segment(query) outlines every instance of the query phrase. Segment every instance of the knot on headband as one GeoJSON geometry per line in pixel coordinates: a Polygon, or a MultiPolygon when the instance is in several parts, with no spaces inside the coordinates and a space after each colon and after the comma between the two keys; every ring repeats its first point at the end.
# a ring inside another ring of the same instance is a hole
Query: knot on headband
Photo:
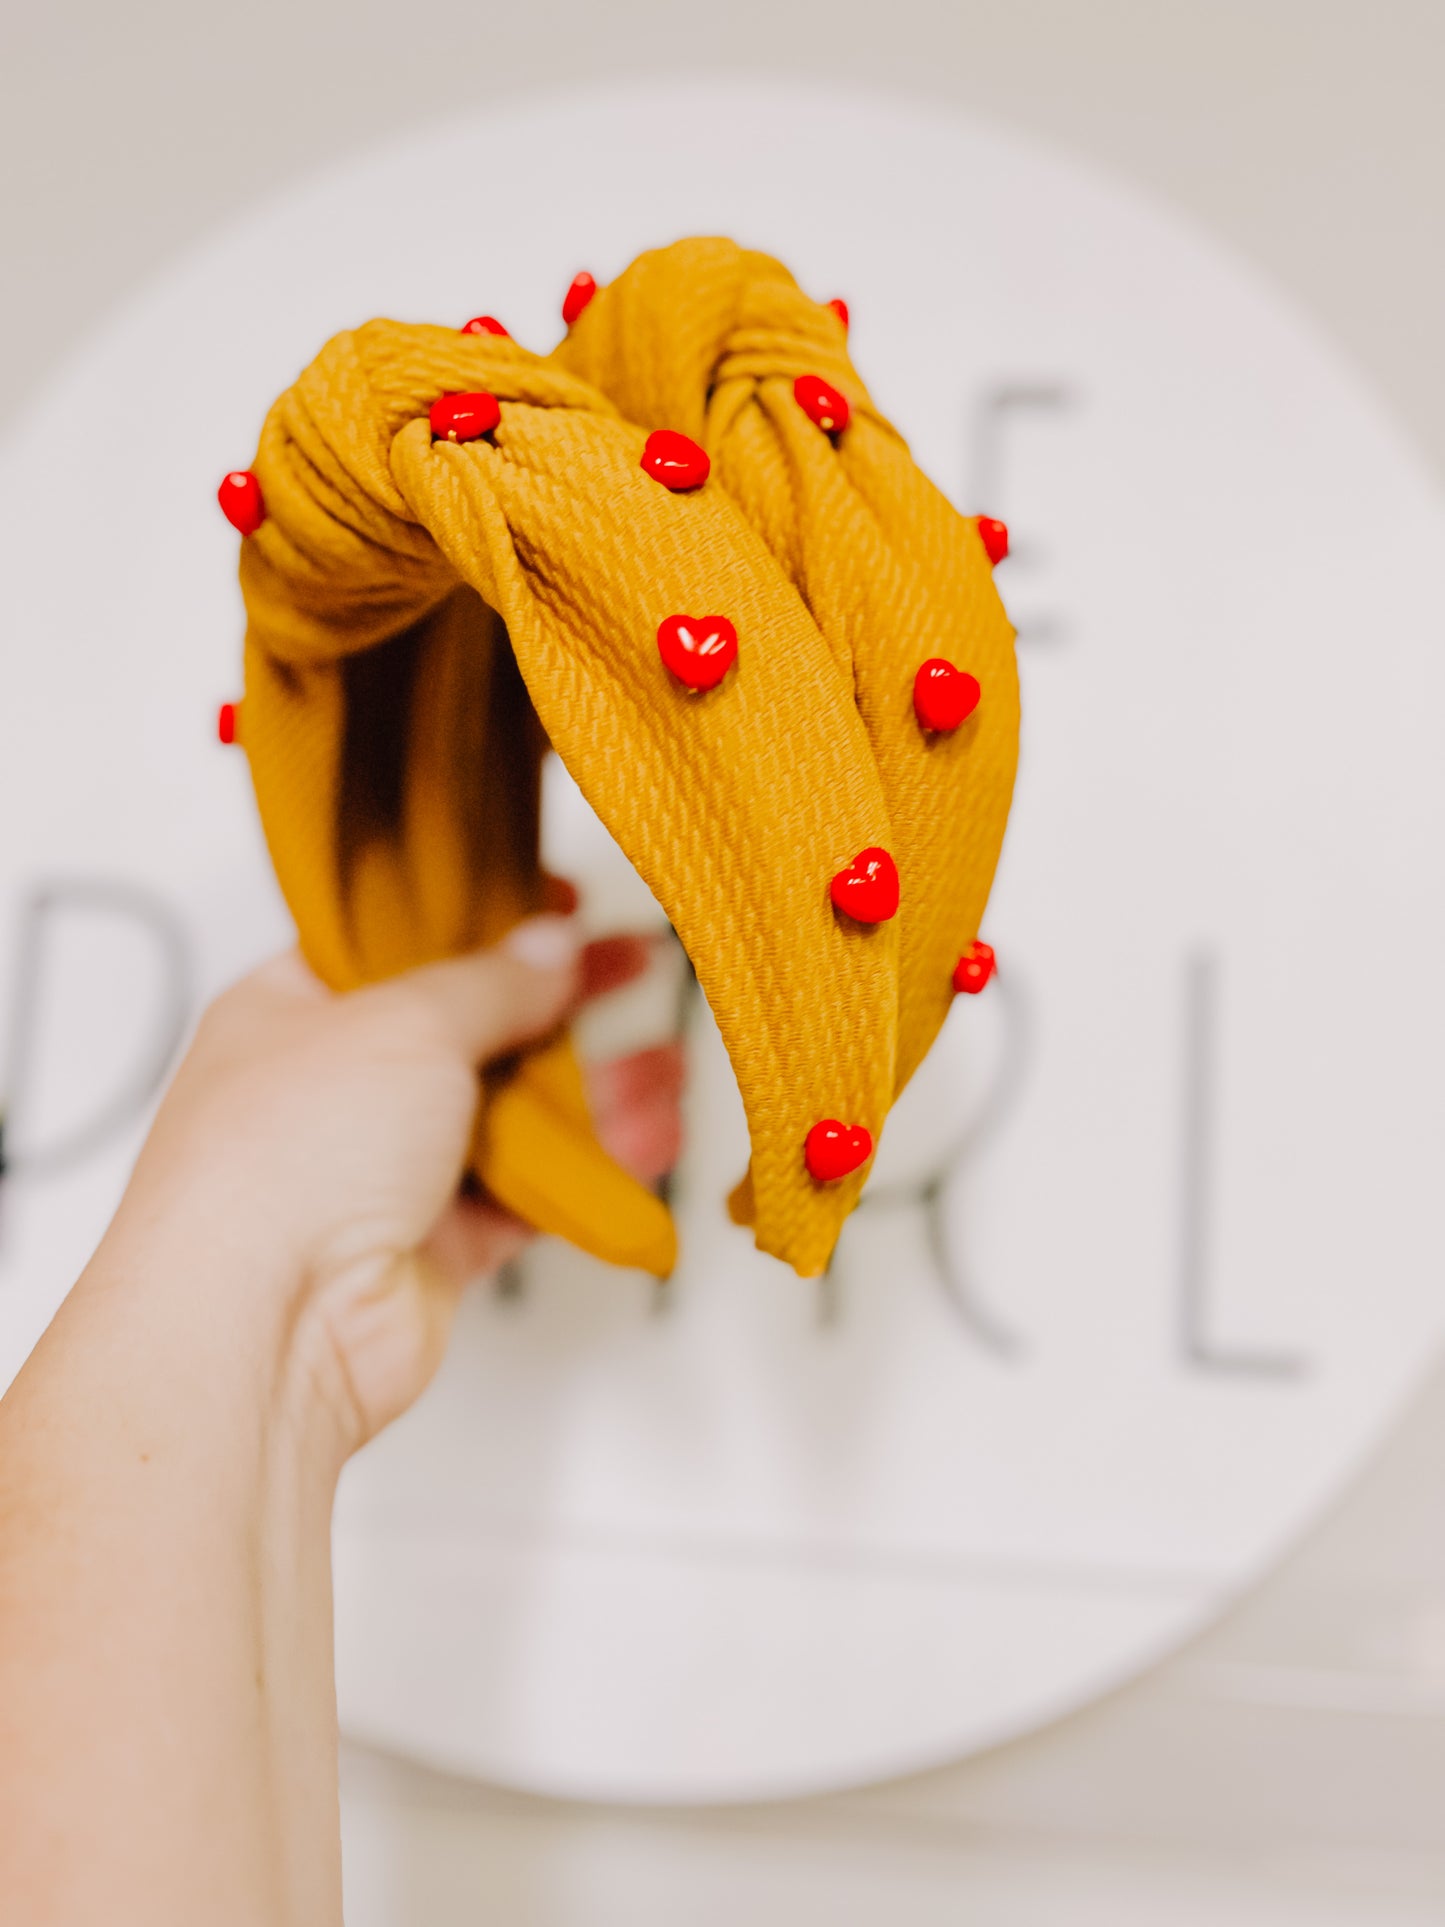
{"type": "MultiPolygon", "coordinates": [[[[240,568],[247,613],[244,737],[270,851],[310,963],[340,989],[494,939],[549,899],[538,856],[540,765],[549,743],[655,895],[692,960],[734,1067],[751,1135],[751,1166],[729,1203],[763,1248],[810,1276],[824,1268],[892,1103],[936,1036],[979,928],[1007,818],[1017,753],[1018,697],[1012,642],[983,537],[922,475],[852,369],[840,316],[806,297],[777,261],[703,238],[644,255],[589,302],[555,352],[540,358],[502,334],[377,321],[333,339],[269,413],[251,475],[256,505],[240,568]]],[[[474,1166],[487,1189],[516,1214],[605,1258],[666,1274],[676,1257],[669,1212],[595,1142],[578,1065],[562,1038],[489,1079],[478,1121],[474,1166]]]]}

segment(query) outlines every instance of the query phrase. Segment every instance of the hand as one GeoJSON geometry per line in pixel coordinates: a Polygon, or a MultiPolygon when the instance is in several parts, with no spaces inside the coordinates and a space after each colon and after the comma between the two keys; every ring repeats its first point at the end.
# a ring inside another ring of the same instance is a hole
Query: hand
{"type": "MultiPolygon", "coordinates": [[[[551,1032],[579,1002],[637,977],[647,965],[647,941],[622,936],[578,948],[569,918],[549,915],[522,924],[497,948],[424,968],[342,997],[325,990],[294,952],[266,964],[221,996],[205,1014],[142,1152],[115,1231],[139,1226],[152,1245],[164,1229],[193,1249],[198,1232],[242,1262],[246,1290],[264,1292],[286,1395],[319,1400],[335,1418],[342,1453],[353,1451],[414,1401],[437,1368],[464,1283],[516,1255],[531,1231],[460,1182],[473,1126],[479,1066],[551,1032]]],[[[678,1046],[662,1046],[598,1068],[591,1083],[600,1137],[617,1158],[645,1180],[669,1170],[679,1152],[682,1067],[678,1046]]]]}

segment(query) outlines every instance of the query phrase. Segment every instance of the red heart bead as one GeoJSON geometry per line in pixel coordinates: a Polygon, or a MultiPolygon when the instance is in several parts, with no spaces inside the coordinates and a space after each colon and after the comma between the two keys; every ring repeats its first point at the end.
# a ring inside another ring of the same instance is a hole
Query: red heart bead
{"type": "Polygon", "coordinates": [[[230,701],[220,704],[217,720],[217,733],[219,742],[223,745],[230,746],[237,742],[239,735],[239,704],[230,701]]]}
{"type": "Polygon", "coordinates": [[[663,429],[652,432],[647,438],[640,463],[648,474],[674,492],[690,490],[701,485],[710,473],[710,458],[706,451],[690,438],[677,431],[663,429]]]}
{"type": "Polygon", "coordinates": [[[858,923],[875,924],[891,919],[897,911],[900,891],[898,870],[890,854],[881,847],[871,846],[859,853],[852,865],[836,874],[830,883],[830,897],[835,906],[858,923]]]}
{"type": "Polygon", "coordinates": [[[459,331],[471,335],[485,334],[498,337],[510,338],[508,329],[497,319],[489,315],[479,315],[468,320],[459,331]]]}
{"type": "Polygon", "coordinates": [[[848,306],[845,300],[839,297],[831,298],[825,305],[837,316],[846,333],[850,319],[848,306]]]}
{"type": "Polygon", "coordinates": [[[956,992],[978,995],[995,971],[995,953],[991,945],[976,940],[960,958],[953,973],[953,986],[956,992]]]}
{"type": "Polygon", "coordinates": [[[256,477],[250,471],[232,471],[224,477],[217,491],[218,502],[227,520],[244,536],[250,536],[258,530],[267,516],[263,495],[256,477]]]}
{"type": "Polygon", "coordinates": [[[809,1129],[805,1142],[805,1161],[809,1174],[818,1182],[831,1182],[845,1177],[865,1163],[872,1154],[873,1145],[870,1133],[861,1125],[850,1126],[834,1119],[824,1119],[809,1129]]]}
{"type": "Polygon", "coordinates": [[[657,634],[658,647],[663,663],[682,682],[696,690],[710,690],[721,681],[736,658],[738,647],[737,631],[726,616],[713,615],[694,617],[679,614],[668,616],[660,623],[657,634]]]}
{"type": "Polygon", "coordinates": [[[916,674],[913,693],[915,711],[921,727],[934,732],[952,732],[978,707],[982,688],[976,678],[943,658],[932,658],[923,663],[916,674]]]}
{"type": "Polygon", "coordinates": [[[801,375],[794,381],[794,396],[797,403],[815,424],[831,434],[841,433],[848,426],[851,416],[851,408],[847,399],[838,390],[817,375],[801,375]]]}
{"type": "Polygon", "coordinates": [[[1009,550],[1009,531],[1005,522],[992,517],[978,516],[977,521],[978,531],[990,563],[995,566],[1008,556],[1009,550]]]}
{"type": "Polygon", "coordinates": [[[597,284],[593,275],[584,270],[575,275],[566,293],[562,306],[562,317],[566,326],[570,328],[593,299],[597,291],[597,284]]]}
{"type": "Polygon", "coordinates": [[[500,410],[496,397],[488,391],[444,394],[432,404],[429,413],[431,431],[435,437],[458,443],[470,442],[492,432],[500,422],[500,410]]]}

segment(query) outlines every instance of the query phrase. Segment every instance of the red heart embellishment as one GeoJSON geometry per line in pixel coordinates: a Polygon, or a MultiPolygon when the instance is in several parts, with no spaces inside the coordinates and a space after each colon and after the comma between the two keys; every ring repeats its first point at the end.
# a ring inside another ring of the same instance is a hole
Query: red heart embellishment
{"type": "Polygon", "coordinates": [[[977,679],[945,659],[933,658],[924,662],[916,674],[913,695],[915,711],[920,724],[927,730],[944,733],[956,730],[977,707],[981,697],[981,687],[977,679]]]}
{"type": "Polygon", "coordinates": [[[697,617],[678,614],[666,617],[659,626],[657,634],[659,653],[667,669],[687,686],[697,690],[710,690],[721,681],[736,658],[738,649],[737,631],[726,616],[712,615],[697,617]]]}
{"type": "Polygon", "coordinates": [[[829,434],[838,434],[847,428],[851,417],[851,407],[846,397],[837,389],[817,375],[800,375],[794,381],[794,398],[810,420],[829,434]]]}
{"type": "Polygon", "coordinates": [[[575,275],[565,294],[562,307],[562,318],[569,329],[580,316],[597,293],[597,285],[594,275],[583,269],[575,275]]]}
{"type": "Polygon", "coordinates": [[[979,994],[995,971],[995,952],[991,946],[981,941],[975,941],[959,960],[953,974],[953,987],[958,993],[979,994]]]}
{"type": "Polygon", "coordinates": [[[266,517],[266,509],[260,485],[251,471],[232,471],[224,477],[217,491],[217,499],[226,518],[242,536],[251,536],[262,525],[266,517]]]}
{"type": "Polygon", "coordinates": [[[836,1119],[824,1119],[811,1128],[805,1141],[805,1163],[810,1175],[818,1182],[832,1182],[847,1176],[867,1161],[873,1150],[871,1134],[861,1125],[850,1126],[836,1119]]]}
{"type": "Polygon", "coordinates": [[[484,334],[496,337],[510,338],[508,329],[497,319],[489,315],[481,315],[470,318],[459,331],[469,335],[479,335],[484,334]]]}
{"type": "Polygon", "coordinates": [[[496,397],[488,391],[445,394],[432,403],[429,412],[429,423],[434,437],[456,443],[470,442],[490,433],[500,424],[500,410],[496,397]]]}
{"type": "Polygon", "coordinates": [[[652,432],[647,438],[640,463],[648,474],[674,492],[691,490],[706,481],[710,470],[710,457],[700,445],[678,431],[663,429],[652,432]]]}
{"type": "Polygon", "coordinates": [[[835,907],[859,923],[876,924],[892,918],[897,911],[900,891],[898,870],[890,854],[882,847],[872,846],[860,852],[850,867],[835,874],[830,885],[830,896],[835,907]]]}
{"type": "Polygon", "coordinates": [[[977,520],[978,531],[990,563],[995,566],[1008,556],[1010,548],[1009,530],[1006,523],[996,518],[979,516],[977,520]]]}

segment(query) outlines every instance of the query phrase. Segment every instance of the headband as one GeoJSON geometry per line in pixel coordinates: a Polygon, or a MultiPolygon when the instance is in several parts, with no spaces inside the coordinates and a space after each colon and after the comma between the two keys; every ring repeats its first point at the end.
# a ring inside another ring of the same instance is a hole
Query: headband
{"type": "MultiPolygon", "coordinates": [[[[240,574],[247,614],[243,737],[270,852],[309,963],[330,986],[345,989],[496,938],[550,900],[538,853],[540,763],[550,744],[658,900],[694,965],[733,1065],[748,1122],[752,1158],[728,1205],[761,1246],[809,1276],[824,1269],[892,1103],[930,1046],[957,990],[981,987],[993,957],[976,939],[1007,820],[1017,754],[1018,696],[1012,632],[991,579],[1003,525],[960,516],[917,468],[847,360],[846,310],[807,299],[781,264],[720,239],[693,239],[644,255],[595,296],[582,276],[568,300],[569,334],[549,356],[533,355],[485,317],[461,330],[380,320],[334,338],[268,413],[253,468],[226,478],[221,502],[243,534],[240,574]]],[[[669,1211],[597,1144],[577,1060],[562,1037],[487,1075],[472,1158],[479,1179],[506,1208],[605,1259],[667,1274],[677,1251],[669,1211]]]]}

